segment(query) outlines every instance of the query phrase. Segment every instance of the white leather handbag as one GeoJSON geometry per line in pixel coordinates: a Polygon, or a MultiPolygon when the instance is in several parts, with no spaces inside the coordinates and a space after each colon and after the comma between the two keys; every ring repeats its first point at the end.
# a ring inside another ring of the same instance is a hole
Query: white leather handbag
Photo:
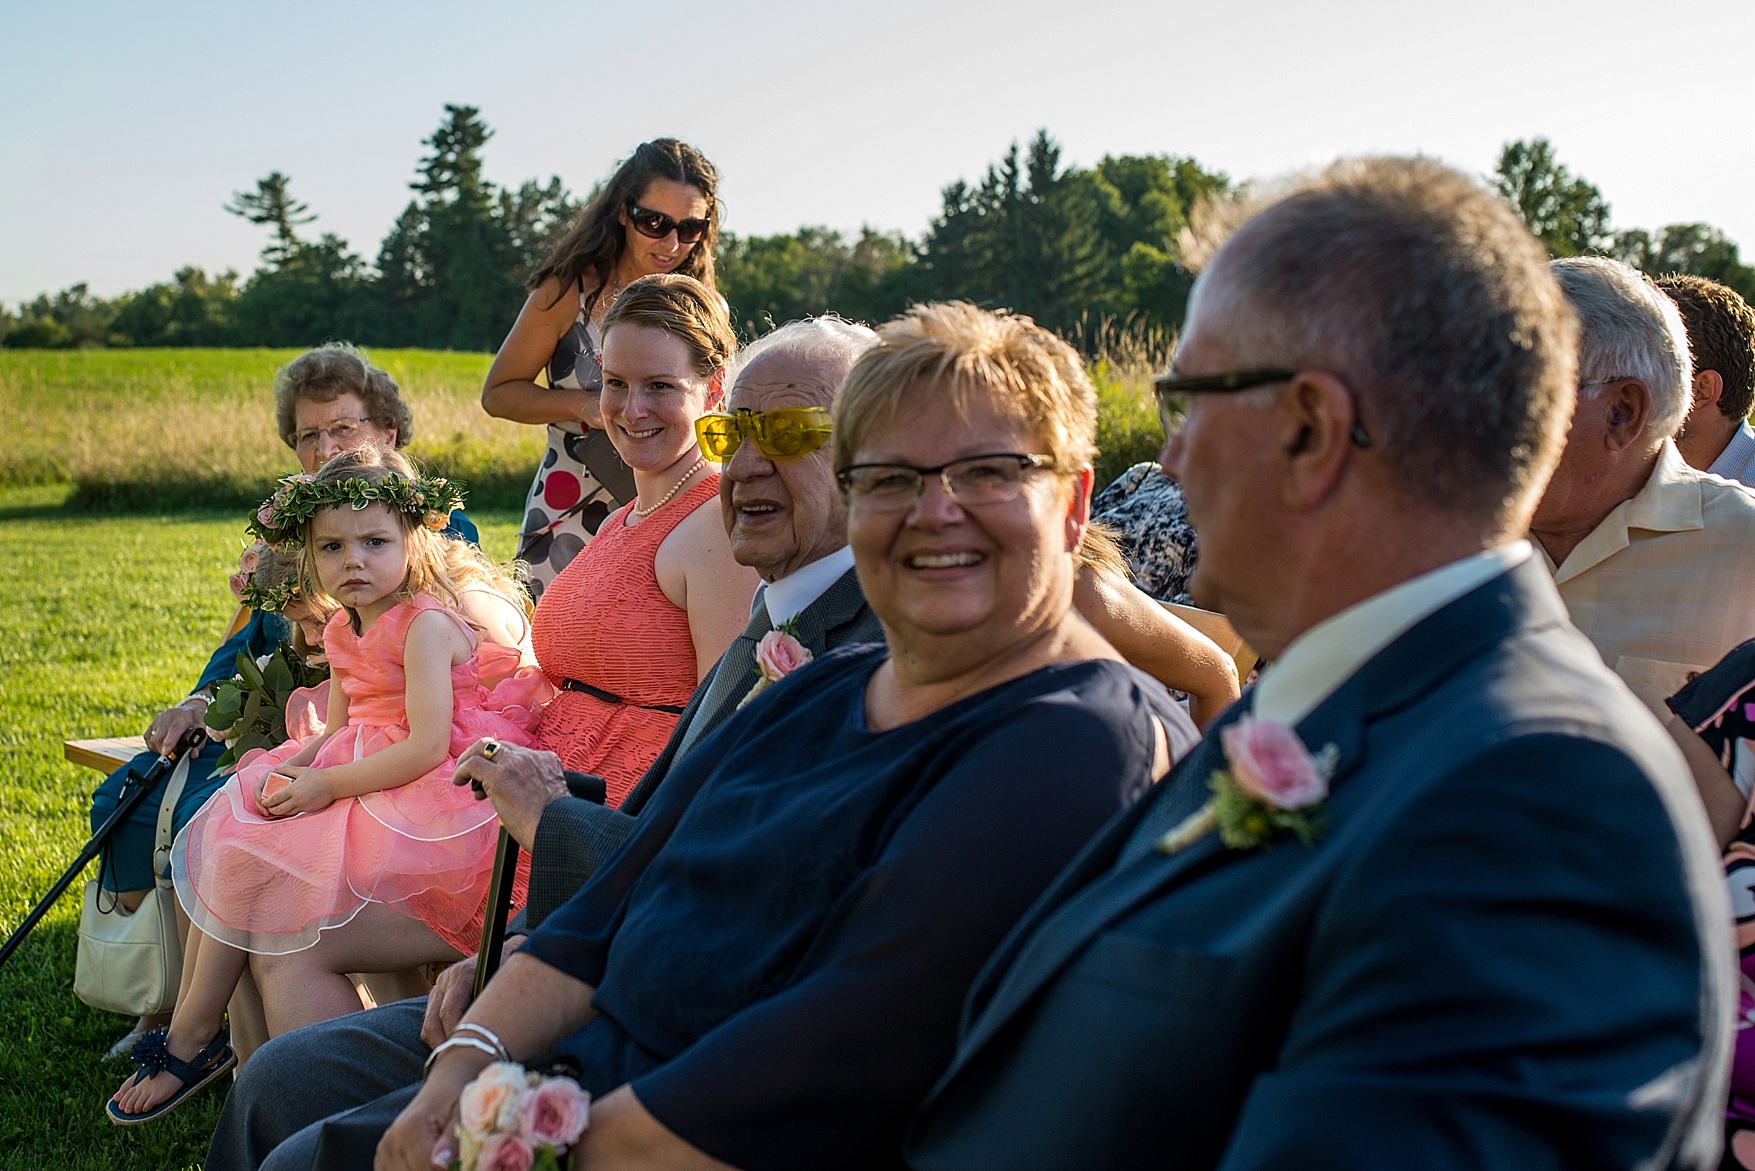
{"type": "Polygon", "coordinates": [[[176,924],[175,893],[169,874],[174,815],[195,753],[189,753],[178,762],[167,785],[158,818],[153,859],[155,885],[132,914],[121,907],[115,893],[103,890],[99,878],[85,882],[78,936],[74,992],[81,1001],[93,1007],[131,1017],[168,1012],[174,1007],[180,981],[182,950],[176,924]]]}

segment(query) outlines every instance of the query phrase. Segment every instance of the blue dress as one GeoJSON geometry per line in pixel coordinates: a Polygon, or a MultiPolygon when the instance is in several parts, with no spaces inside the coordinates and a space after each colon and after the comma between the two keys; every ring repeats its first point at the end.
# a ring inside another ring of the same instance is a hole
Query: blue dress
{"type": "Polygon", "coordinates": [[[579,1065],[583,1087],[600,1095],[626,1082],[657,1120],[716,1158],[749,1168],[898,1167],[905,1121],[952,1056],[963,991],[1004,934],[1095,831],[1150,784],[1155,714],[1180,753],[1198,740],[1192,724],[1155,681],[1116,661],[1051,666],[964,699],[914,722],[882,733],[865,726],[865,690],[888,648],[866,644],[834,651],[774,685],[678,760],[618,853],[530,937],[527,953],[595,987],[595,1018],[556,1049],[579,1065]]]}
{"type": "MultiPolygon", "coordinates": [[[[129,819],[117,828],[100,860],[100,879],[105,890],[128,891],[143,890],[153,885],[152,853],[167,777],[138,805],[129,819]]],[[[253,609],[245,625],[219,644],[192,690],[191,695],[235,677],[237,653],[243,652],[253,660],[273,652],[278,645],[292,636],[289,624],[277,614],[253,609]]],[[[213,771],[225,750],[224,743],[208,740],[193,759],[173,817],[173,837],[226,779],[213,771]]],[[[94,793],[89,820],[94,834],[116,808],[130,770],[143,775],[157,759],[155,753],[143,752],[107,777],[94,793]]],[[[453,512],[444,534],[479,544],[479,531],[461,510],[453,512]]]]}

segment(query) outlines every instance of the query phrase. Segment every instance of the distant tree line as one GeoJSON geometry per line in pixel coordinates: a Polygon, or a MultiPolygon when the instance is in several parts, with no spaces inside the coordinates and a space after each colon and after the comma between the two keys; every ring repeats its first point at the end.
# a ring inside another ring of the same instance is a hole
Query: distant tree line
{"type": "MultiPolygon", "coordinates": [[[[496,348],[522,305],[524,280],[583,206],[556,177],[501,188],[483,177],[482,150],[493,134],[474,107],[449,105],[411,184],[413,196],[369,262],[333,233],[301,234],[316,217],[291,194],[291,179],[277,170],[231,200],[225,209],[269,230],[259,267],[247,278],[185,266],[171,280],[108,300],[92,296],[84,283],[0,312],[0,344],[15,347],[138,346],[303,346],[334,337],[387,345],[482,351],[496,348]]],[[[746,336],[802,315],[834,311],[857,320],[881,321],[915,301],[955,297],[1017,309],[1070,336],[1108,320],[1172,329],[1180,323],[1192,275],[1180,261],[1176,240],[1198,201],[1232,193],[1231,179],[1192,160],[1166,155],[1104,157],[1092,168],[1062,167],[1058,144],[1042,130],[1024,148],[1013,147],[973,185],[960,180],[942,189],[942,210],[918,239],[865,227],[855,239],[821,225],[770,236],[722,235],[718,267],[721,288],[746,336]]],[[[1615,231],[1601,191],[1560,164],[1546,139],[1506,144],[1491,181],[1555,256],[1607,253],[1654,274],[1681,271],[1721,280],[1755,302],[1755,274],[1720,230],[1700,222],[1615,231]]]]}

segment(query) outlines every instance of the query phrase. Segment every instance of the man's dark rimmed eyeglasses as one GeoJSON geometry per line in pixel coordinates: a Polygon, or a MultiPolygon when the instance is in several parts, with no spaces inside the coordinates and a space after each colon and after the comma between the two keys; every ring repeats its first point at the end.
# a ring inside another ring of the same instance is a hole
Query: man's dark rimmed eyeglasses
{"type": "MultiPolygon", "coordinates": [[[[1182,411],[1177,410],[1176,396],[1198,393],[1234,393],[1292,380],[1299,371],[1288,369],[1259,369],[1181,378],[1169,373],[1154,379],[1154,392],[1161,425],[1167,438],[1175,435],[1180,427],[1182,411]]],[[[1360,422],[1355,421],[1350,433],[1351,442],[1360,449],[1370,446],[1370,437],[1360,422]]]]}

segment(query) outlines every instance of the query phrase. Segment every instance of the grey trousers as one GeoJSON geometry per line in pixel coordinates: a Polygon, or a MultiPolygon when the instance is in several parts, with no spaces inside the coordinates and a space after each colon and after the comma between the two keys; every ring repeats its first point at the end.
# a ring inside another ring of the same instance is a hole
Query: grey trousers
{"type": "Polygon", "coordinates": [[[416,998],[313,1025],[273,1039],[251,1058],[229,1093],[206,1157],[205,1171],[303,1171],[318,1167],[370,1166],[377,1136],[387,1129],[418,1090],[428,1049],[419,1036],[427,999],[416,998]]]}

